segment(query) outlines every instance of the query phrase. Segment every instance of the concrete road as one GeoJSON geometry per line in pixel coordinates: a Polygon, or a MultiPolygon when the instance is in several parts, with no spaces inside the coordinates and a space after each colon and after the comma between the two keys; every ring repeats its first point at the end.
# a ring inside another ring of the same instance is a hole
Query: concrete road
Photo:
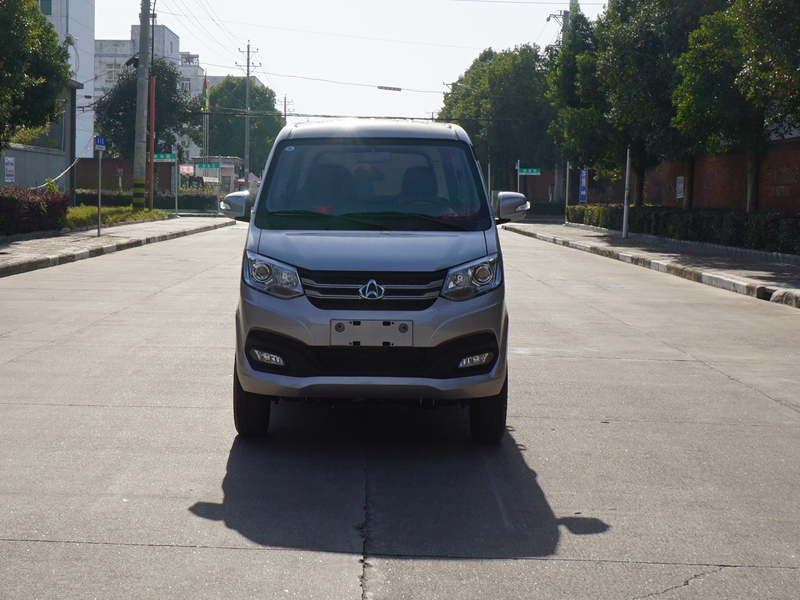
{"type": "Polygon", "coordinates": [[[244,227],[236,226],[0,280],[0,599],[102,598],[205,599],[273,598],[398,600],[547,598],[794,599],[800,597],[800,320],[796,309],[764,302],[503,231],[512,330],[510,431],[500,448],[475,447],[468,439],[467,415],[462,410],[408,411],[359,406],[344,411],[282,404],[274,412],[271,438],[249,443],[235,438],[230,405],[235,306],[244,227]]]}

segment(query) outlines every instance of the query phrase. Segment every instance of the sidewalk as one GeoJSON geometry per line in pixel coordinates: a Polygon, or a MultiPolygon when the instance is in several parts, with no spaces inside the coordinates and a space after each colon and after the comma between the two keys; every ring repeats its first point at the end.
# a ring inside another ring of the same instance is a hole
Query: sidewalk
{"type": "MultiPolygon", "coordinates": [[[[501,226],[506,230],[541,240],[593,253],[754,297],[800,308],[800,257],[788,257],[794,264],[775,262],[779,256],[763,253],[641,236],[623,239],[618,232],[585,228],[554,223],[525,220],[501,226]]],[[[0,277],[7,276],[61,264],[232,225],[236,221],[219,217],[184,217],[160,221],[154,221],[103,228],[99,238],[95,229],[48,237],[11,241],[0,241],[0,277]]]]}
{"type": "Polygon", "coordinates": [[[0,241],[0,277],[4,277],[127,249],[232,225],[235,221],[220,217],[182,217],[159,221],[150,221],[102,228],[98,238],[96,228],[54,236],[10,241],[0,241]]]}
{"type": "Polygon", "coordinates": [[[577,226],[526,220],[501,226],[506,230],[541,240],[600,255],[747,295],[800,308],[800,257],[775,255],[766,253],[644,236],[622,238],[620,232],[577,226]],[[779,259],[793,261],[793,265],[775,261],[779,259]]]}

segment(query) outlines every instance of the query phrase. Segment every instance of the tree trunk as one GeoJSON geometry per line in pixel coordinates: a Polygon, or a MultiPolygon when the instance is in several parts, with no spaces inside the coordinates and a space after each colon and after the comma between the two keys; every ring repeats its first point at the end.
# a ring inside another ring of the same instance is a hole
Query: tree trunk
{"type": "Polygon", "coordinates": [[[646,168],[639,166],[633,166],[634,176],[633,205],[635,207],[641,207],[643,203],[645,176],[646,168]]]}
{"type": "Polygon", "coordinates": [[[693,193],[696,161],[696,157],[692,156],[685,160],[685,174],[684,189],[683,208],[690,211],[693,207],[693,193]]]}
{"type": "Polygon", "coordinates": [[[758,153],[752,150],[747,150],[747,200],[746,207],[747,213],[757,213],[759,210],[759,176],[761,159],[758,153]]]}

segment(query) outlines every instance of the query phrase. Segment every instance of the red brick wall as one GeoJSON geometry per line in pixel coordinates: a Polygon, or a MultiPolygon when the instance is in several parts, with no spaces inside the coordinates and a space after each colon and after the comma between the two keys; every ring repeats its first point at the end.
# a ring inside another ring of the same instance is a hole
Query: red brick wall
{"type": "MultiPolygon", "coordinates": [[[[744,153],[733,153],[717,157],[703,156],[696,161],[693,206],[697,208],[746,209],[746,157],[744,153]]],[[[761,165],[759,194],[761,211],[800,211],[800,139],[771,142],[766,159],[761,165]]],[[[669,206],[683,206],[683,200],[675,197],[676,177],[685,176],[685,162],[672,162],[663,164],[647,177],[644,202],[669,206]]]]}
{"type": "MultiPolygon", "coordinates": [[[[133,181],[133,160],[121,159],[108,159],[104,158],[102,162],[102,186],[103,190],[115,191],[119,189],[119,177],[116,171],[118,166],[123,168],[122,185],[122,190],[131,190],[133,181]]],[[[96,190],[98,181],[98,160],[94,158],[83,158],[76,164],[76,188],[96,190]]],[[[153,168],[156,175],[157,191],[169,192],[171,188],[172,163],[156,163],[153,168]]]]}
{"type": "Polygon", "coordinates": [[[760,193],[760,211],[800,211],[800,140],[795,139],[774,143],[771,148],[766,160],[761,166],[760,193]]]}

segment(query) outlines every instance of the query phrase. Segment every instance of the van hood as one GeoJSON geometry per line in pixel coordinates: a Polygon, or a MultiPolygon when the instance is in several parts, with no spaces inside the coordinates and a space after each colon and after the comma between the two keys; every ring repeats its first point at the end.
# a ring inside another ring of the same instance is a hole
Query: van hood
{"type": "Polygon", "coordinates": [[[261,230],[257,245],[257,253],[299,268],[318,271],[400,271],[431,272],[445,269],[488,255],[486,235],[492,231],[456,232],[387,232],[281,231],[261,230]]]}

